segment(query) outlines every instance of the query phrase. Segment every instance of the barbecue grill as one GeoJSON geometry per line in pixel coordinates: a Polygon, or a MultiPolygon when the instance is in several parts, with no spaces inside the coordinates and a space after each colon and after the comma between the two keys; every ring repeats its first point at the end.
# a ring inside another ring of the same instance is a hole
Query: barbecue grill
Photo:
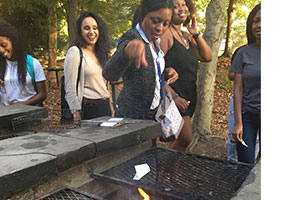
{"type": "Polygon", "coordinates": [[[64,189],[63,189],[42,199],[40,200],[104,200],[104,199],[87,193],[79,190],[67,188],[66,188],[64,189]]]}
{"type": "Polygon", "coordinates": [[[158,196],[165,197],[165,199],[191,200],[196,199],[231,199],[244,181],[254,166],[242,163],[236,163],[187,153],[155,147],[139,155],[134,158],[100,173],[94,173],[96,179],[134,188],[141,187],[151,194],[158,196]],[[133,180],[135,173],[135,165],[143,164],[145,163],[149,164],[151,171],[138,181],[133,180]]]}

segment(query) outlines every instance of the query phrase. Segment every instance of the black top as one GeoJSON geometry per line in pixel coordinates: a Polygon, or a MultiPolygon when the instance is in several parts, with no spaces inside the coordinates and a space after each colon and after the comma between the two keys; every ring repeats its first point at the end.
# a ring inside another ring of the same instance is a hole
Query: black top
{"type": "Polygon", "coordinates": [[[166,67],[171,67],[175,69],[179,75],[179,76],[178,80],[191,81],[196,81],[197,79],[198,58],[194,49],[190,42],[189,43],[189,47],[188,49],[185,47],[180,43],[173,37],[173,41],[174,41],[172,48],[168,50],[167,54],[165,55],[166,67]]]}
{"type": "Polygon", "coordinates": [[[260,112],[261,108],[261,47],[256,44],[252,44],[241,47],[232,61],[232,65],[230,71],[237,73],[242,74],[243,82],[242,110],[247,112],[256,113],[260,112]]]}

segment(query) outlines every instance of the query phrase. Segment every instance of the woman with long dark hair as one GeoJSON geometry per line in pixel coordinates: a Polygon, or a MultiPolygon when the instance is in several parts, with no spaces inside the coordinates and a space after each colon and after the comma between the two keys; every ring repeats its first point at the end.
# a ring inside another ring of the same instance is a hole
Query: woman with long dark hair
{"type": "Polygon", "coordinates": [[[27,54],[27,50],[26,45],[24,41],[19,33],[15,27],[9,23],[4,21],[0,21],[0,105],[20,104],[37,105],[41,105],[46,98],[45,76],[41,65],[39,61],[31,56],[27,54]]]}
{"type": "MultiPolygon", "coordinates": [[[[232,62],[232,65],[230,71],[235,73],[234,78],[234,127],[232,133],[233,137],[237,140],[237,144],[238,161],[253,164],[255,160],[255,149],[257,134],[260,135],[261,125],[261,4],[257,4],[248,16],[246,30],[247,34],[248,44],[240,48],[237,52],[232,62]]],[[[261,145],[261,139],[260,141],[260,147],[261,145]]]]}
{"type": "Polygon", "coordinates": [[[76,121],[81,119],[89,119],[104,116],[112,116],[114,111],[111,102],[111,98],[107,86],[107,82],[102,75],[102,69],[108,58],[111,42],[108,29],[106,23],[97,15],[91,12],[86,11],[81,13],[76,23],[76,36],[75,45],[68,50],[64,64],[65,80],[65,89],[66,93],[65,98],[73,115],[73,119],[76,121]],[[78,75],[78,70],[80,62],[80,49],[83,53],[78,88],[76,88],[78,75]]]}
{"type": "Polygon", "coordinates": [[[197,90],[196,83],[197,77],[198,61],[208,62],[212,59],[211,49],[198,31],[195,15],[196,11],[191,0],[172,0],[173,6],[173,14],[170,28],[166,32],[162,37],[162,48],[165,53],[166,67],[173,67],[178,72],[179,76],[178,80],[174,83],[170,85],[173,98],[184,120],[184,124],[178,139],[175,140],[169,143],[169,148],[184,151],[192,140],[192,121],[191,119],[195,110],[197,99],[197,90]],[[187,31],[183,30],[185,26],[187,31]]]}

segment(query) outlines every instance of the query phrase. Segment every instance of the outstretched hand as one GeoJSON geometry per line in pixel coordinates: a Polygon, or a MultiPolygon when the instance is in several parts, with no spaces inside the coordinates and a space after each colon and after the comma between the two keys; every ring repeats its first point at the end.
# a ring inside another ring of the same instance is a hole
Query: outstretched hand
{"type": "Polygon", "coordinates": [[[129,59],[130,60],[135,64],[138,69],[141,65],[144,67],[146,67],[148,64],[146,60],[145,53],[145,45],[141,40],[135,39],[131,41],[130,41],[125,48],[125,53],[129,59]]]}
{"type": "Polygon", "coordinates": [[[4,82],[1,78],[0,80],[0,86],[5,84],[4,83],[4,82]]]}

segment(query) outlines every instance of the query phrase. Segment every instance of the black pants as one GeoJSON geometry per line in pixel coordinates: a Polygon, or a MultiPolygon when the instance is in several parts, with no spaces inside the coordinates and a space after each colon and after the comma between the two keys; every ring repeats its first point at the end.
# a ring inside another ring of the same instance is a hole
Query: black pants
{"type": "Polygon", "coordinates": [[[82,119],[85,120],[86,120],[103,116],[111,116],[110,103],[108,100],[105,104],[92,104],[84,102],[82,104],[82,119]]]}

